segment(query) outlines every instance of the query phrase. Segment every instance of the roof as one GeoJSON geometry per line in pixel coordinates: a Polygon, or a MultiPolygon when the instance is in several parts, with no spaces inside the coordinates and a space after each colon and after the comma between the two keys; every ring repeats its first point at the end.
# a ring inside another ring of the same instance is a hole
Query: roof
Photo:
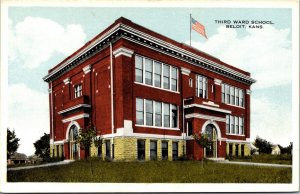
{"type": "Polygon", "coordinates": [[[149,48],[162,52],[170,56],[180,59],[197,66],[201,66],[201,67],[233,79],[235,79],[249,85],[250,85],[256,81],[250,77],[250,73],[230,65],[204,52],[183,43],[180,43],[167,37],[139,25],[123,17],[121,17],[112,24],[68,57],[47,72],[49,73],[43,79],[48,82],[56,79],[94,55],[94,53],[98,52],[108,47],[110,42],[114,43],[115,42],[122,38],[148,47],[149,48]]]}
{"type": "Polygon", "coordinates": [[[23,160],[27,159],[27,156],[25,154],[16,152],[9,158],[11,159],[20,160],[21,159],[25,159],[23,160]]]}

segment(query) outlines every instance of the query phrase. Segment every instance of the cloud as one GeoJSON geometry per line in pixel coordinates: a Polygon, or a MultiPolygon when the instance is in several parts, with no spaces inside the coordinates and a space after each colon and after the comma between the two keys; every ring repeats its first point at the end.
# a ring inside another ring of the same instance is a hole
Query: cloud
{"type": "Polygon", "coordinates": [[[10,63],[17,62],[22,63],[26,67],[30,69],[36,68],[44,62],[48,60],[56,53],[60,53],[64,55],[70,55],[73,51],[77,49],[84,44],[86,36],[83,29],[81,25],[75,24],[70,24],[65,27],[49,19],[42,18],[38,17],[26,17],[24,20],[18,23],[14,27],[11,20],[9,20],[9,57],[10,63]]]}
{"type": "Polygon", "coordinates": [[[258,89],[287,84],[291,83],[292,53],[291,43],[288,38],[290,31],[289,29],[277,29],[270,25],[265,25],[263,29],[247,29],[247,35],[239,38],[237,31],[234,29],[228,29],[223,26],[218,28],[217,34],[211,36],[205,43],[193,42],[192,45],[197,48],[217,57],[221,60],[251,73],[252,77],[258,81],[252,86],[258,89]]]}
{"type": "Polygon", "coordinates": [[[291,107],[287,106],[279,106],[273,103],[265,97],[259,99],[254,97],[251,100],[251,139],[252,141],[258,136],[271,142],[275,144],[280,144],[283,146],[287,146],[292,140],[292,126],[291,117],[292,119],[291,107]]]}
{"type": "Polygon", "coordinates": [[[17,137],[20,138],[20,142],[21,146],[19,147],[18,152],[24,153],[30,155],[34,153],[35,149],[33,143],[40,138],[43,134],[43,132],[49,133],[50,129],[49,122],[49,113],[48,96],[47,94],[36,91],[29,88],[24,84],[13,84],[8,87],[8,127],[11,129],[15,129],[17,137]]]}

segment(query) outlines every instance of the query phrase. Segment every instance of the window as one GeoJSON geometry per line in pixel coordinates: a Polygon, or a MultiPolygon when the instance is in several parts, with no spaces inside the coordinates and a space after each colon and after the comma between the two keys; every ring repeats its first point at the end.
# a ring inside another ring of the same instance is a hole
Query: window
{"type": "Polygon", "coordinates": [[[162,71],[161,67],[161,63],[155,62],[154,63],[154,85],[155,87],[159,87],[160,89],[161,85],[161,69],[162,71]]]}
{"type": "Polygon", "coordinates": [[[230,86],[230,104],[234,105],[235,104],[234,100],[235,101],[234,91],[234,87],[230,86]]]}
{"type": "Polygon", "coordinates": [[[137,141],[138,151],[138,160],[144,160],[145,158],[145,140],[139,140],[137,141]]]}
{"type": "Polygon", "coordinates": [[[232,144],[229,144],[229,156],[232,156],[233,146],[232,144]]]}
{"type": "Polygon", "coordinates": [[[225,84],[221,84],[221,88],[222,92],[221,94],[222,102],[228,104],[237,106],[244,107],[244,92],[243,90],[236,87],[225,84]]]}
{"type": "Polygon", "coordinates": [[[110,145],[110,140],[108,140],[105,142],[106,148],[106,158],[110,159],[111,157],[111,150],[110,152],[111,148],[110,150],[111,143],[110,145]]]}
{"type": "Polygon", "coordinates": [[[173,91],[177,91],[177,76],[178,78],[177,73],[177,68],[171,67],[171,90],[173,91]]]}
{"type": "Polygon", "coordinates": [[[168,104],[163,104],[164,112],[164,127],[170,127],[170,105],[168,104]]]}
{"type": "Polygon", "coordinates": [[[229,104],[230,98],[229,89],[229,85],[225,85],[225,103],[229,104]]]}
{"type": "Polygon", "coordinates": [[[74,87],[75,98],[77,98],[81,96],[82,96],[82,86],[83,85],[79,84],[75,86],[74,87]]]}
{"type": "Polygon", "coordinates": [[[240,135],[244,135],[244,128],[243,119],[244,118],[235,116],[227,115],[226,116],[226,133],[229,134],[240,135]]]}
{"type": "Polygon", "coordinates": [[[145,59],[145,84],[150,85],[152,85],[152,80],[153,70],[153,66],[152,62],[154,61],[147,59],[145,59]]]}
{"type": "Polygon", "coordinates": [[[189,87],[193,87],[193,79],[191,78],[189,78],[189,87]]]}
{"type": "Polygon", "coordinates": [[[136,101],[136,124],[138,124],[143,125],[144,123],[144,106],[143,99],[141,99],[137,98],[136,101]]]}
{"type": "Polygon", "coordinates": [[[178,116],[177,111],[177,106],[173,105],[171,105],[172,117],[171,127],[173,128],[177,128],[177,114],[178,116]]]}
{"type": "Polygon", "coordinates": [[[173,91],[177,91],[178,85],[178,68],[159,62],[155,61],[151,59],[136,55],[135,58],[135,80],[136,82],[156,87],[173,91]]]}
{"type": "Polygon", "coordinates": [[[239,97],[240,101],[239,102],[239,106],[244,107],[244,94],[243,90],[239,90],[239,97]]]}
{"type": "Polygon", "coordinates": [[[168,158],[168,142],[164,141],[162,143],[162,160],[167,160],[168,158]]]}
{"type": "Polygon", "coordinates": [[[238,154],[238,144],[236,144],[235,147],[235,155],[237,158],[238,154]]]}
{"type": "Polygon", "coordinates": [[[230,133],[233,134],[234,132],[234,117],[232,116],[230,116],[230,133]]]}
{"type": "Polygon", "coordinates": [[[136,99],[136,124],[139,125],[154,126],[159,127],[178,128],[178,106],[176,105],[159,102],[155,101],[137,98],[136,99]]]}
{"type": "Polygon", "coordinates": [[[244,157],[244,144],[242,144],[241,147],[241,157],[244,157]]]}
{"type": "Polygon", "coordinates": [[[173,142],[172,145],[172,156],[173,160],[177,160],[178,158],[178,142],[173,142]]]}
{"type": "Polygon", "coordinates": [[[143,58],[138,56],[136,56],[135,59],[135,80],[140,83],[143,83],[143,58]]]}
{"type": "Polygon", "coordinates": [[[146,125],[151,126],[153,126],[153,101],[147,100],[146,101],[146,125]]]}
{"type": "Polygon", "coordinates": [[[98,150],[98,157],[102,157],[102,145],[99,146],[97,152],[98,150]]]}
{"type": "Polygon", "coordinates": [[[165,65],[164,63],[163,68],[163,88],[165,89],[169,89],[170,87],[170,67],[169,65],[165,65]]]}
{"type": "Polygon", "coordinates": [[[238,117],[235,116],[235,134],[239,134],[239,122],[238,117]]]}
{"type": "Polygon", "coordinates": [[[207,98],[207,78],[203,76],[197,75],[196,88],[196,96],[203,98],[207,98]]]}
{"type": "Polygon", "coordinates": [[[150,160],[156,160],[157,158],[157,142],[155,141],[150,141],[150,160]]]}
{"type": "Polygon", "coordinates": [[[187,124],[187,130],[188,134],[186,135],[190,136],[193,135],[193,130],[192,121],[188,121],[187,124]]]}
{"type": "Polygon", "coordinates": [[[155,102],[155,126],[160,127],[162,126],[162,103],[160,102],[155,102]]]}
{"type": "Polygon", "coordinates": [[[230,121],[229,118],[230,120],[230,115],[226,115],[226,133],[230,133],[230,121]]]}

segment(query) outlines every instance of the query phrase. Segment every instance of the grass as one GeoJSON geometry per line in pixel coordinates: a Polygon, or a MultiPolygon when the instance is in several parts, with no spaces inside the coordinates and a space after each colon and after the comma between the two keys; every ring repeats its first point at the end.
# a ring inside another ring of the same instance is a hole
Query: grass
{"type": "Polygon", "coordinates": [[[292,168],[279,168],[267,167],[249,166],[215,163],[206,161],[203,170],[199,161],[179,161],[171,162],[167,161],[153,162],[106,162],[94,160],[92,161],[93,169],[93,174],[91,173],[90,162],[88,161],[77,161],[66,165],[14,171],[8,171],[7,178],[7,182],[84,182],[127,183],[291,183],[292,179],[292,168]]]}
{"type": "Polygon", "coordinates": [[[283,154],[281,155],[262,154],[261,154],[259,155],[255,155],[249,156],[242,158],[236,158],[232,157],[228,159],[231,161],[242,161],[247,162],[264,163],[279,164],[283,164],[292,165],[292,155],[283,154]]]}

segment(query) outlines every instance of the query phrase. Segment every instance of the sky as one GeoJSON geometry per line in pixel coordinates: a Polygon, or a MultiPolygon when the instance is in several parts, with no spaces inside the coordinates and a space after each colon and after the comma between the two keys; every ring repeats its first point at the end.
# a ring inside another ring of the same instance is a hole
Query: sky
{"type": "Polygon", "coordinates": [[[204,25],[209,39],[202,38],[197,32],[192,31],[192,46],[215,56],[225,62],[251,73],[251,77],[258,81],[251,86],[251,140],[253,141],[257,136],[266,139],[274,144],[289,145],[293,138],[292,127],[292,10],[288,8],[207,8],[200,7],[194,8],[184,7],[180,8],[150,7],[121,8],[97,7],[32,7],[8,7],[8,90],[8,120],[7,127],[15,130],[17,137],[21,139],[18,151],[31,156],[35,151],[33,143],[45,133],[50,133],[48,86],[42,79],[46,75],[48,70],[57,64],[122,16],[128,18],[134,22],[177,41],[189,44],[189,13],[195,19],[204,25]],[[232,25],[233,20],[260,21],[272,21],[273,24],[264,25],[259,29],[241,28],[226,28],[225,24],[216,23],[216,20],[230,20],[232,25]]]}

